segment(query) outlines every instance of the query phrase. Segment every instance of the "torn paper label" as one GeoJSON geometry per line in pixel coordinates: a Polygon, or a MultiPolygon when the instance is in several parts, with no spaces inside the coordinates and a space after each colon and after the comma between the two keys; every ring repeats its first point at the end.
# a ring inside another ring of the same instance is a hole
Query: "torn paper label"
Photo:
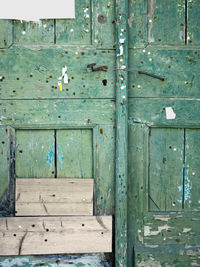
{"type": "Polygon", "coordinates": [[[62,69],[62,76],[64,84],[68,84],[68,79],[67,70],[67,66],[64,66],[62,69]]]}
{"type": "Polygon", "coordinates": [[[30,21],[38,21],[41,19],[58,19],[75,18],[75,0],[55,0],[57,1],[41,0],[8,0],[4,1],[1,1],[0,15],[0,19],[12,19],[30,21]]]}
{"type": "Polygon", "coordinates": [[[174,112],[172,107],[167,107],[165,108],[166,114],[166,118],[167,120],[171,120],[176,118],[176,113],[174,112]]]}

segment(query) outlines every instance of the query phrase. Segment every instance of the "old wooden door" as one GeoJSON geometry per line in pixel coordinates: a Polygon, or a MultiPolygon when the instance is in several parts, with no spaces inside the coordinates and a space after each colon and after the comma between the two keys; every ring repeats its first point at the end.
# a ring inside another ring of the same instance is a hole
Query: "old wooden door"
{"type": "Polygon", "coordinates": [[[199,1],[191,0],[169,1],[161,0],[157,1],[133,0],[129,2],[129,97],[129,154],[128,215],[129,266],[146,266],[200,266],[199,251],[200,240],[199,221],[200,202],[199,159],[200,139],[199,72],[200,66],[199,62],[200,56],[199,48],[200,42],[200,22],[199,18],[200,6],[199,1]],[[153,77],[147,74],[152,74],[159,77],[153,77]]]}
{"type": "MultiPolygon", "coordinates": [[[[0,149],[1,153],[0,168],[0,212],[2,216],[14,215],[14,180],[21,178],[54,178],[58,179],[63,177],[76,178],[94,178],[94,215],[112,215],[114,211],[114,191],[115,112],[115,82],[114,19],[114,1],[102,1],[76,0],[76,18],[63,20],[43,20],[36,23],[32,22],[8,21],[4,20],[0,21],[0,149]],[[62,82],[62,91],[58,84],[64,66],[67,67],[68,84],[62,82]],[[106,70],[93,71],[88,65],[96,62],[95,69],[106,65],[106,70]]],[[[26,265],[31,264],[31,259],[26,258],[26,265]]],[[[49,264],[47,258],[45,264],[49,264]]]]}

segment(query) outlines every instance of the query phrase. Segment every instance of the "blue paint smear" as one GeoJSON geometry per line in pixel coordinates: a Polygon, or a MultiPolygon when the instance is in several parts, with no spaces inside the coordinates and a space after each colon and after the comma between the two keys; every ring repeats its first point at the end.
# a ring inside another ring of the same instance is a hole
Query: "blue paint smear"
{"type": "Polygon", "coordinates": [[[48,154],[46,158],[46,161],[50,166],[51,169],[54,163],[54,152],[51,147],[52,146],[49,146],[49,150],[48,154]]]}

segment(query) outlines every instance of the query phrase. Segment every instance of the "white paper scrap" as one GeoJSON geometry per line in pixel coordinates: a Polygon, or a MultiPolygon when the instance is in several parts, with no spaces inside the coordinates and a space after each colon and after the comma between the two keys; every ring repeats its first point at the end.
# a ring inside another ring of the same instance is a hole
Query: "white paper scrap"
{"type": "Polygon", "coordinates": [[[174,112],[172,107],[167,107],[165,108],[166,114],[166,118],[167,120],[171,120],[176,118],[176,113],[174,112]]]}
{"type": "Polygon", "coordinates": [[[10,19],[30,21],[38,21],[41,19],[58,19],[75,18],[75,0],[58,0],[54,1],[44,0],[5,0],[7,1],[2,1],[0,9],[0,19],[10,19]]]}
{"type": "Polygon", "coordinates": [[[68,76],[66,72],[67,72],[67,66],[64,66],[62,69],[62,76],[64,84],[68,84],[68,76]]]}

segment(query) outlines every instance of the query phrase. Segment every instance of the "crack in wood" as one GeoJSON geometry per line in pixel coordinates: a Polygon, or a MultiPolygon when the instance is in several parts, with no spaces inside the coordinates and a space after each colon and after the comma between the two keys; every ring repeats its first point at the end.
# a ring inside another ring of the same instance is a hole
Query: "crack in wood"
{"type": "Polygon", "coordinates": [[[23,244],[27,234],[28,234],[27,230],[26,232],[21,239],[19,245],[19,250],[18,255],[21,255],[22,247],[23,244]]]}
{"type": "Polygon", "coordinates": [[[158,205],[157,205],[155,201],[154,201],[150,195],[149,194],[149,198],[154,204],[158,209],[159,211],[160,209],[158,205]]]}
{"type": "Polygon", "coordinates": [[[102,226],[102,229],[103,227],[106,231],[110,231],[109,230],[103,222],[101,217],[100,216],[96,216],[96,219],[100,226],[102,226]]]}

